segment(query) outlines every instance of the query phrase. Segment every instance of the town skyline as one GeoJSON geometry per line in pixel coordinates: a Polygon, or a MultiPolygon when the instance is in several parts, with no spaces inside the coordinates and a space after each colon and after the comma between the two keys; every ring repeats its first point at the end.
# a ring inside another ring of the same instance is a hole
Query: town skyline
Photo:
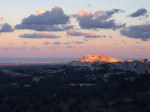
{"type": "Polygon", "coordinates": [[[112,57],[119,58],[150,58],[150,17],[150,9],[149,7],[150,1],[146,0],[121,1],[117,0],[106,0],[108,1],[100,0],[84,0],[80,1],[70,0],[71,1],[63,0],[56,0],[52,1],[46,0],[44,2],[39,0],[24,1],[14,0],[15,1],[2,0],[2,7],[0,7],[0,25],[0,58],[4,57],[9,58],[19,57],[28,58],[74,58],[81,57],[88,54],[97,54],[99,55],[106,54],[112,57]]]}

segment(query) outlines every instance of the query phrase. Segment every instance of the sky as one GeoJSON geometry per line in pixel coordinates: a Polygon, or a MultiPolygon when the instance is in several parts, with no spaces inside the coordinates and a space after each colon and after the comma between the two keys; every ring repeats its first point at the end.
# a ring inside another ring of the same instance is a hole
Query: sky
{"type": "Polygon", "coordinates": [[[12,58],[16,57],[29,58],[78,58],[88,54],[97,54],[101,56],[102,54],[106,54],[111,57],[122,58],[150,58],[150,6],[149,8],[150,2],[149,0],[1,0],[0,13],[0,58],[12,58]]]}

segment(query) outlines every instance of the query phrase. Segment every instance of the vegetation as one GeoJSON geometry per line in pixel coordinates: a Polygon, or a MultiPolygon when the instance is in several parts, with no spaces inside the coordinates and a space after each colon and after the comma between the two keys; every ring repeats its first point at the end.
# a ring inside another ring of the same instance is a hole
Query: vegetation
{"type": "Polygon", "coordinates": [[[121,74],[113,73],[107,77],[104,76],[109,73],[106,69],[99,71],[90,71],[82,69],[83,70],[78,71],[71,67],[64,66],[60,68],[55,68],[30,70],[25,70],[21,69],[17,70],[13,70],[12,73],[4,73],[3,70],[0,70],[0,111],[3,112],[150,112],[150,74],[141,74],[139,75],[133,72],[123,73],[121,74]],[[13,75],[18,74],[20,75],[13,75]],[[39,79],[41,80],[34,80],[39,79]]]}

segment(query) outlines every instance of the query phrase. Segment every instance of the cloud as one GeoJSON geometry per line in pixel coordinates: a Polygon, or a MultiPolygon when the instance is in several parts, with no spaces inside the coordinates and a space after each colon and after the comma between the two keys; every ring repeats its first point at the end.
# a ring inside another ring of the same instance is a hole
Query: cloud
{"type": "Polygon", "coordinates": [[[61,42],[57,41],[56,41],[52,43],[51,43],[47,41],[42,44],[47,45],[51,45],[49,44],[60,45],[61,44],[61,42]]]}
{"type": "Polygon", "coordinates": [[[13,32],[15,30],[11,28],[13,27],[7,23],[4,24],[3,23],[0,29],[0,32],[13,32]]]}
{"type": "Polygon", "coordinates": [[[146,24],[148,25],[139,25],[131,26],[124,28],[120,30],[121,35],[123,35],[131,38],[140,39],[144,41],[148,41],[150,38],[150,24],[146,24]]]}
{"type": "Polygon", "coordinates": [[[50,12],[50,10],[48,9],[41,9],[37,11],[36,14],[37,15],[38,15],[42,14],[46,12],[50,12]]]}
{"type": "Polygon", "coordinates": [[[141,47],[135,45],[132,47],[142,50],[146,49],[143,47],[141,47]]]}
{"type": "Polygon", "coordinates": [[[27,44],[27,42],[23,42],[23,44],[27,44]]]}
{"type": "Polygon", "coordinates": [[[28,17],[23,19],[22,22],[23,25],[31,25],[29,24],[33,25],[37,24],[40,25],[38,24],[45,25],[51,25],[66,24],[68,22],[69,18],[69,16],[65,15],[62,9],[63,8],[55,7],[50,11],[47,11],[44,13],[37,15],[32,15],[28,17]]]}
{"type": "Polygon", "coordinates": [[[125,44],[127,44],[127,42],[123,40],[121,42],[125,44]]]}
{"type": "Polygon", "coordinates": [[[88,33],[84,34],[84,37],[87,38],[94,38],[107,37],[104,35],[97,35],[93,32],[88,33]]]}
{"type": "Polygon", "coordinates": [[[62,8],[58,7],[53,7],[51,11],[47,9],[42,9],[36,12],[36,15],[33,15],[33,14],[28,17],[23,19],[21,24],[16,25],[15,28],[18,29],[29,29],[39,31],[63,31],[63,30],[72,28],[73,26],[66,25],[70,22],[69,21],[70,17],[63,12],[62,8]]]}
{"type": "Polygon", "coordinates": [[[140,49],[144,50],[145,48],[144,47],[140,47],[140,49]]]}
{"type": "Polygon", "coordinates": [[[74,36],[83,36],[84,34],[85,33],[79,32],[73,29],[70,29],[67,31],[67,35],[74,36]]]}
{"type": "Polygon", "coordinates": [[[89,19],[93,17],[93,15],[91,11],[89,10],[81,10],[77,12],[77,19],[79,20],[85,18],[89,18],[89,19]]]}
{"type": "Polygon", "coordinates": [[[32,46],[29,48],[32,50],[41,50],[39,48],[32,46]]]}
{"type": "Polygon", "coordinates": [[[57,41],[52,44],[59,45],[62,43],[58,41],[57,41]]]}
{"type": "Polygon", "coordinates": [[[109,37],[112,38],[114,37],[110,35],[109,37]]]}
{"type": "Polygon", "coordinates": [[[103,21],[99,20],[101,19],[96,18],[94,19],[86,19],[80,20],[80,22],[79,23],[81,27],[86,29],[99,28],[107,29],[111,29],[115,30],[121,28],[121,27],[125,27],[125,24],[121,25],[117,25],[115,24],[115,20],[103,21]]]}
{"type": "Polygon", "coordinates": [[[85,42],[80,41],[76,41],[73,43],[79,44],[83,44],[85,42]]]}
{"type": "Polygon", "coordinates": [[[68,45],[70,46],[66,46],[66,48],[76,48],[74,46],[68,45]]]}
{"type": "Polygon", "coordinates": [[[135,12],[129,15],[130,17],[134,17],[145,16],[146,15],[147,17],[146,13],[147,15],[147,10],[144,8],[140,8],[142,9],[139,9],[135,12]]]}
{"type": "Polygon", "coordinates": [[[112,18],[113,14],[121,12],[125,12],[123,10],[117,9],[113,9],[109,11],[100,10],[96,11],[95,14],[99,19],[104,19],[105,20],[111,18],[112,18]]]}
{"type": "Polygon", "coordinates": [[[66,42],[62,44],[68,45],[72,44],[72,42],[66,42]]]}
{"type": "Polygon", "coordinates": [[[82,36],[86,38],[94,38],[107,37],[104,35],[97,35],[93,32],[87,33],[80,32],[73,29],[71,29],[67,31],[67,35],[74,36],[82,36]]]}
{"type": "Polygon", "coordinates": [[[25,50],[27,48],[25,47],[15,47],[15,50],[25,50]]]}
{"type": "Polygon", "coordinates": [[[77,12],[77,20],[79,21],[79,25],[83,28],[88,29],[94,29],[98,28],[111,29],[115,30],[121,28],[121,27],[125,27],[125,24],[116,24],[114,19],[109,20],[111,19],[109,18],[112,18],[113,14],[121,12],[123,12],[122,10],[118,9],[112,9],[114,10],[107,11],[99,10],[94,13],[93,13],[89,10],[81,10],[77,12]]]}
{"type": "Polygon", "coordinates": [[[93,5],[89,4],[88,3],[87,7],[91,7],[93,5]]]}
{"type": "Polygon", "coordinates": [[[136,42],[136,44],[142,43],[140,42],[136,42]]]}
{"type": "Polygon", "coordinates": [[[51,39],[59,38],[59,36],[57,36],[54,34],[50,32],[41,32],[43,33],[39,33],[27,34],[19,35],[19,37],[26,38],[53,38],[51,39]]]}
{"type": "Polygon", "coordinates": [[[12,47],[6,47],[2,48],[1,46],[0,50],[12,50],[12,47]]]}
{"type": "Polygon", "coordinates": [[[112,16],[113,14],[121,12],[126,12],[120,9],[113,9],[109,11],[106,11],[108,15],[112,16]]]}
{"type": "Polygon", "coordinates": [[[47,41],[42,44],[47,45],[52,44],[49,42],[47,41]]]}
{"type": "Polygon", "coordinates": [[[24,50],[28,48],[24,46],[22,47],[4,47],[0,48],[0,50],[17,50],[15,51],[24,50]]]}
{"type": "Polygon", "coordinates": [[[12,43],[8,43],[12,45],[15,43],[10,42],[12,43]]]}
{"type": "Polygon", "coordinates": [[[71,25],[16,25],[15,28],[18,29],[29,29],[37,31],[63,31],[73,28],[73,26],[71,25]]]}
{"type": "Polygon", "coordinates": [[[85,42],[79,41],[69,41],[71,42],[66,42],[62,44],[68,45],[75,44],[83,44],[85,42]]]}
{"type": "Polygon", "coordinates": [[[140,24],[141,25],[150,25],[150,21],[146,21],[140,24]]]}

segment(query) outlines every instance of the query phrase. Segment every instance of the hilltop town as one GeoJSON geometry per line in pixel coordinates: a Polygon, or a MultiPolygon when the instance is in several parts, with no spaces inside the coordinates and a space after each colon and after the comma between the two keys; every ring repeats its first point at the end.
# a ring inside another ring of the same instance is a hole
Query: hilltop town
{"type": "Polygon", "coordinates": [[[144,60],[140,59],[136,61],[118,59],[109,57],[106,55],[101,56],[93,55],[88,55],[81,58],[77,59],[69,64],[61,65],[41,64],[43,65],[26,65],[27,63],[23,64],[23,67],[19,64],[14,64],[15,67],[9,66],[6,64],[4,68],[0,67],[0,112],[150,112],[150,76],[149,69],[150,61],[146,59],[144,60]]]}
{"type": "Polygon", "coordinates": [[[70,62],[70,66],[71,66],[75,67],[79,69],[79,68],[90,69],[91,71],[104,69],[105,68],[107,67],[109,72],[116,70],[124,72],[130,71],[131,72],[135,72],[139,74],[144,73],[148,73],[146,72],[150,73],[150,59],[146,59],[142,60],[141,58],[135,61],[131,60],[126,60],[113,58],[109,57],[105,54],[101,56],[99,56],[95,54],[93,55],[87,55],[79,59],[77,59],[74,61],[70,62]]]}

